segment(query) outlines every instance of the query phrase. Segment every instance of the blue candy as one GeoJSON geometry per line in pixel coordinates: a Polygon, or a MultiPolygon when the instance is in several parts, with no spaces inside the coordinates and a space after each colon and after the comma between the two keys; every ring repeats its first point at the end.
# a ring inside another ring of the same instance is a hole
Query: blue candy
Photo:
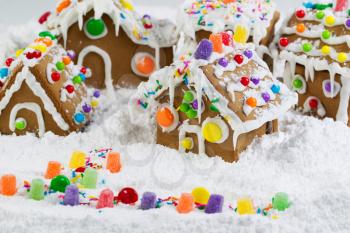
{"type": "Polygon", "coordinates": [[[80,76],[82,81],[84,82],[86,80],[86,76],[84,74],[80,73],[79,76],[80,76]]]}
{"type": "Polygon", "coordinates": [[[4,78],[8,76],[9,72],[8,68],[1,68],[0,71],[0,78],[4,78]]]}
{"type": "Polygon", "coordinates": [[[271,90],[274,94],[278,94],[280,91],[280,86],[275,84],[273,84],[271,88],[271,90]]]}
{"type": "Polygon", "coordinates": [[[83,113],[79,112],[75,114],[74,117],[75,122],[79,124],[85,121],[85,115],[83,113]]]}

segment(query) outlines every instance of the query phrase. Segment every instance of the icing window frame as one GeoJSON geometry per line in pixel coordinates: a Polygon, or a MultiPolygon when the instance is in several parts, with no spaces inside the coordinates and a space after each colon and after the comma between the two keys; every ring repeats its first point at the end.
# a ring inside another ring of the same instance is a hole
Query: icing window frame
{"type": "Polygon", "coordinates": [[[100,39],[104,37],[108,34],[108,29],[106,24],[102,18],[102,16],[100,19],[96,19],[93,17],[89,18],[84,24],[84,28],[83,26],[84,32],[84,34],[90,39],[95,40],[100,39]],[[101,34],[96,36],[89,33],[88,29],[87,28],[88,23],[92,20],[100,20],[102,21],[104,26],[104,30],[101,34]]]}

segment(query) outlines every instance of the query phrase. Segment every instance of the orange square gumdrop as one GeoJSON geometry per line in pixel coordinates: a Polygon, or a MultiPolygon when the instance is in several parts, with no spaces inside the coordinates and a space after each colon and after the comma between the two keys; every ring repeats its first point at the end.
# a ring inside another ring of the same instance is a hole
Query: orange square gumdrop
{"type": "Polygon", "coordinates": [[[7,196],[11,196],[15,195],[17,191],[16,184],[16,176],[9,174],[7,175],[3,175],[0,180],[0,193],[3,195],[7,196]]]}
{"type": "Polygon", "coordinates": [[[218,53],[222,53],[223,51],[223,47],[222,38],[221,34],[217,33],[219,34],[211,34],[209,38],[210,42],[211,41],[213,45],[213,50],[218,53]]]}

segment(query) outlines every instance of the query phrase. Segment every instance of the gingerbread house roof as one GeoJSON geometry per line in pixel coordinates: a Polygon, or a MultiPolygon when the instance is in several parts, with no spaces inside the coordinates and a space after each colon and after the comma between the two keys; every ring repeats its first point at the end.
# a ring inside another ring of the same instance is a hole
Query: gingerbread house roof
{"type": "MultiPolygon", "coordinates": [[[[285,85],[274,79],[265,62],[261,60],[255,51],[255,47],[252,43],[246,44],[236,44],[233,46],[223,46],[223,51],[220,53],[210,51],[210,40],[202,40],[199,45],[196,52],[193,56],[177,61],[171,66],[162,69],[151,76],[149,81],[140,85],[137,93],[133,99],[133,114],[138,114],[145,111],[151,113],[153,109],[159,105],[157,98],[165,92],[169,92],[170,106],[174,106],[174,88],[180,85],[185,85],[195,90],[197,100],[201,100],[202,96],[206,96],[224,119],[228,122],[234,132],[234,145],[235,145],[239,135],[251,131],[260,127],[267,122],[277,119],[280,115],[285,113],[289,108],[297,103],[297,98],[296,94],[288,89],[285,85]]],[[[198,112],[202,112],[200,103],[198,106],[198,112]]]]}
{"type": "Polygon", "coordinates": [[[239,0],[235,1],[229,0],[186,0],[183,5],[178,15],[177,20],[179,29],[189,36],[195,39],[195,32],[203,30],[215,33],[224,31],[225,30],[229,30],[233,31],[237,25],[243,25],[250,29],[250,34],[255,45],[259,45],[261,41],[267,34],[268,28],[270,27],[275,16],[276,12],[276,6],[274,2],[270,0],[239,0]]]}
{"type": "Polygon", "coordinates": [[[46,24],[49,29],[54,33],[63,37],[64,41],[66,41],[68,31],[71,25],[78,22],[80,30],[84,30],[84,16],[92,10],[94,10],[94,19],[100,19],[105,13],[114,21],[116,36],[118,36],[120,27],[122,28],[133,42],[137,44],[148,45],[154,48],[165,47],[169,47],[175,44],[177,40],[176,28],[174,24],[167,20],[155,20],[148,15],[140,16],[134,9],[132,3],[128,0],[62,0],[58,5],[55,13],[50,16],[46,24]]]}
{"type": "MultiPolygon", "coordinates": [[[[42,102],[45,109],[51,116],[61,130],[65,132],[70,132],[82,128],[90,117],[92,108],[90,104],[92,101],[96,101],[93,96],[96,90],[86,88],[83,82],[89,75],[89,71],[84,67],[74,65],[70,57],[71,55],[60,46],[54,36],[48,32],[42,32],[40,37],[26,47],[17,51],[16,56],[6,59],[4,66],[0,70],[0,115],[11,100],[13,95],[20,90],[21,86],[25,82],[35,96],[39,97],[42,102]]],[[[45,131],[42,128],[38,130],[41,137],[45,131]]],[[[45,123],[39,121],[39,125],[45,123]]]]}

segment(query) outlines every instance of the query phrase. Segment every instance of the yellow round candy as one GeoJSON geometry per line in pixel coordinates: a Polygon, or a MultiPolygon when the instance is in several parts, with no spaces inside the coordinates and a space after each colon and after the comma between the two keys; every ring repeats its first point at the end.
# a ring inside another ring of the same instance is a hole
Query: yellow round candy
{"type": "Polygon", "coordinates": [[[346,53],[344,53],[342,52],[338,54],[337,58],[340,63],[343,63],[347,61],[348,57],[346,53]]]}
{"type": "Polygon", "coordinates": [[[132,11],[134,10],[134,8],[132,4],[127,0],[120,0],[121,5],[126,9],[132,11]]]}
{"type": "Polygon", "coordinates": [[[198,187],[192,190],[192,195],[194,198],[195,203],[202,204],[202,205],[206,205],[208,202],[210,195],[209,191],[206,188],[202,187],[198,187]]]}
{"type": "Polygon", "coordinates": [[[321,51],[323,55],[327,55],[330,54],[331,49],[330,48],[330,47],[326,45],[322,47],[321,51]]]}
{"type": "Polygon", "coordinates": [[[327,25],[329,25],[330,26],[335,24],[335,17],[333,16],[327,16],[325,19],[326,26],[327,25]]]}
{"type": "Polygon", "coordinates": [[[210,123],[205,124],[203,128],[202,129],[202,134],[203,136],[208,142],[215,143],[221,140],[223,135],[222,132],[222,130],[218,124],[212,122],[208,122],[210,123]]]}
{"type": "Polygon", "coordinates": [[[24,49],[21,49],[17,50],[15,54],[16,56],[17,57],[18,57],[23,53],[24,49]]]}
{"type": "Polygon", "coordinates": [[[184,138],[181,142],[181,145],[184,149],[189,150],[193,148],[193,141],[192,139],[187,137],[188,138],[184,138]]]}
{"type": "Polygon", "coordinates": [[[94,108],[98,107],[99,103],[99,101],[97,100],[92,100],[91,102],[91,106],[94,108]]]}

